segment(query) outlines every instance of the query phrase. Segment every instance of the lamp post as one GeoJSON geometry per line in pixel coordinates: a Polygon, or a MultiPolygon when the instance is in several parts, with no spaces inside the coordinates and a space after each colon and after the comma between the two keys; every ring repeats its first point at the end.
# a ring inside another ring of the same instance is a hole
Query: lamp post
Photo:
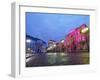
{"type": "Polygon", "coordinates": [[[28,39],[25,41],[29,44],[29,48],[28,49],[31,54],[31,43],[30,45],[31,41],[32,40],[28,39]]]}
{"type": "Polygon", "coordinates": [[[83,29],[82,28],[81,33],[85,33],[89,31],[89,28],[87,27],[83,29]]]}

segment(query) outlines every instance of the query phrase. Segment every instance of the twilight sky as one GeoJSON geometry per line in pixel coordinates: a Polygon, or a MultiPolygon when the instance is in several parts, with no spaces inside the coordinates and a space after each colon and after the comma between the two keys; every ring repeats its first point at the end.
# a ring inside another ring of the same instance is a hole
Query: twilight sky
{"type": "Polygon", "coordinates": [[[34,37],[44,40],[46,42],[48,42],[48,40],[54,40],[59,41],[65,38],[66,35],[72,30],[78,27],[83,24],[85,24],[89,26],[90,18],[88,15],[83,15],[67,14],[58,14],[42,13],[28,12],[27,11],[25,15],[26,17],[26,34],[27,34],[34,37]]]}

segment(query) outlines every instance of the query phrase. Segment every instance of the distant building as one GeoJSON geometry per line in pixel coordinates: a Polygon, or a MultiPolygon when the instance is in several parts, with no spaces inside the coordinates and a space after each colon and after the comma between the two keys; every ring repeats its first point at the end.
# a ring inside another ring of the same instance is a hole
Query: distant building
{"type": "Polygon", "coordinates": [[[56,44],[57,42],[53,40],[49,40],[48,42],[48,46],[47,51],[50,52],[55,52],[56,44]]]}
{"type": "Polygon", "coordinates": [[[48,42],[48,46],[47,51],[50,52],[64,52],[65,49],[64,44],[64,40],[62,40],[58,42],[57,42],[53,40],[49,40],[48,42]]]}
{"type": "Polygon", "coordinates": [[[56,41],[52,40],[49,40],[48,43],[48,47],[55,45],[56,45],[56,41]]]}
{"type": "Polygon", "coordinates": [[[62,40],[57,43],[56,44],[56,52],[65,52],[64,41],[65,40],[62,40]]]}
{"type": "Polygon", "coordinates": [[[45,42],[42,40],[37,38],[31,37],[33,36],[26,35],[26,53],[45,53],[46,51],[46,42],[45,42]]]}

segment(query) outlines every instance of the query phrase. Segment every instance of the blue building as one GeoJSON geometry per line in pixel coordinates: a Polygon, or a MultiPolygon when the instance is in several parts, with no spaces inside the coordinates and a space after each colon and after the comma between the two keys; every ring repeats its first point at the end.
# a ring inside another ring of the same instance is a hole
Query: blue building
{"type": "Polygon", "coordinates": [[[35,53],[33,54],[41,53],[45,53],[46,51],[46,46],[47,48],[46,42],[45,42],[42,40],[28,35],[26,35],[26,53],[35,53]]]}

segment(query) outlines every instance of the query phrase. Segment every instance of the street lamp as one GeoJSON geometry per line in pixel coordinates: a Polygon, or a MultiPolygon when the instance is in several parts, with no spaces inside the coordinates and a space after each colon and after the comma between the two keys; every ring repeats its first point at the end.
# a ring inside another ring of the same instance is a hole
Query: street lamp
{"type": "Polygon", "coordinates": [[[56,44],[54,44],[53,46],[55,49],[56,45],[56,44]]]}
{"type": "Polygon", "coordinates": [[[29,39],[27,39],[26,42],[29,43],[32,41],[29,39]]]}
{"type": "Polygon", "coordinates": [[[81,33],[86,33],[89,29],[90,28],[85,28],[81,30],[81,33]]]}
{"type": "Polygon", "coordinates": [[[31,41],[32,40],[28,39],[27,38],[26,43],[29,44],[28,52],[31,53],[31,43],[30,45],[31,41]]]}

